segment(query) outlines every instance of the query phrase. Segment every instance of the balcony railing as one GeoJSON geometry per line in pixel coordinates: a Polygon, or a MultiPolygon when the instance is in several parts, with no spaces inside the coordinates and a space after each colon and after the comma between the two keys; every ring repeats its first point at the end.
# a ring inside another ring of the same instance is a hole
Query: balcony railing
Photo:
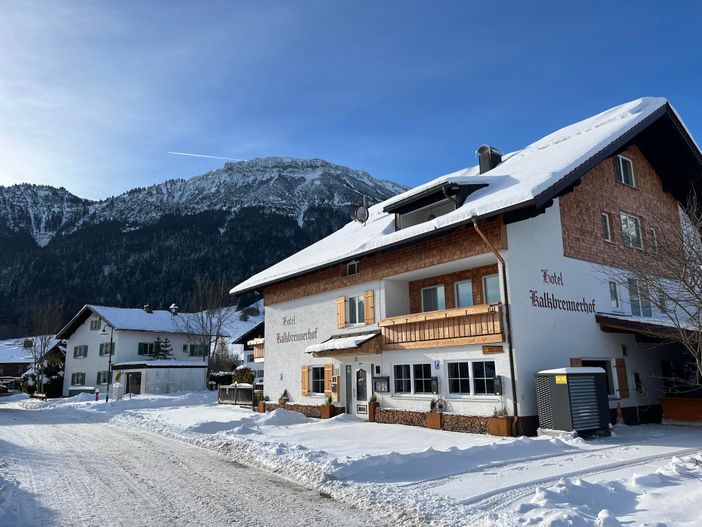
{"type": "Polygon", "coordinates": [[[475,306],[397,316],[382,320],[379,324],[382,330],[385,350],[420,348],[485,343],[499,343],[504,341],[502,314],[502,306],[498,304],[490,305],[484,304],[475,306]]]}

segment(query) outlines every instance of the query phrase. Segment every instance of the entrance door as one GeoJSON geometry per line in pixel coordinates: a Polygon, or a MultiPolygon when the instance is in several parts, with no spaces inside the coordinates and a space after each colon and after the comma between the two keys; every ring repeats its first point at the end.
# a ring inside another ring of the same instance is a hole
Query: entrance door
{"type": "Polygon", "coordinates": [[[352,366],[351,384],[352,388],[352,404],[351,413],[359,417],[368,419],[368,404],[371,389],[370,384],[370,365],[362,363],[352,366]]]}
{"type": "Polygon", "coordinates": [[[136,373],[129,373],[127,376],[127,393],[134,394],[140,394],[141,390],[141,371],[136,373]]]}

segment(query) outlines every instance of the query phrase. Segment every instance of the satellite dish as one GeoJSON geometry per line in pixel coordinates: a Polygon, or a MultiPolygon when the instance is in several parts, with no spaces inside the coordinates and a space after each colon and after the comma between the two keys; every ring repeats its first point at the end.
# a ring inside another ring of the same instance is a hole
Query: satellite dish
{"type": "Polygon", "coordinates": [[[368,220],[369,216],[369,212],[368,208],[366,204],[366,198],[364,195],[363,200],[363,204],[357,208],[354,214],[354,220],[364,224],[368,220]]]}

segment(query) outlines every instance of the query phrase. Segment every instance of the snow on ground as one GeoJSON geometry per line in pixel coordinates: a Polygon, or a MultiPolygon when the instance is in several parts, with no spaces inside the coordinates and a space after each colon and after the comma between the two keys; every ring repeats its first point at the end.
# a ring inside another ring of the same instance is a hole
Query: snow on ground
{"type": "Polygon", "coordinates": [[[361,508],[378,512],[397,523],[445,525],[567,525],[604,527],[625,522],[648,525],[693,525],[693,509],[671,508],[670,500],[673,495],[692,500],[702,498],[701,431],[694,427],[658,426],[616,427],[613,437],[587,441],[573,437],[501,438],[396,425],[367,423],[345,414],[329,420],[310,419],[301,414],[280,409],[264,415],[243,408],[218,404],[212,391],[171,395],[143,396],[106,403],[86,394],[54,401],[21,400],[14,403],[22,408],[71,414],[169,436],[221,452],[239,462],[266,468],[284,477],[361,508]]]}

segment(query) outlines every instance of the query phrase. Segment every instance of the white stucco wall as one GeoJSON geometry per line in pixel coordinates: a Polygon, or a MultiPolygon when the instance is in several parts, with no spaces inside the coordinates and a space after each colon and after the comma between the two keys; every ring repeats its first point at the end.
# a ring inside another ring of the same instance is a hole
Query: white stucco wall
{"type": "MultiPolygon", "coordinates": [[[[67,342],[63,395],[67,397],[71,383],[72,373],[79,372],[85,373],[85,387],[98,387],[103,394],[107,386],[104,384],[97,386],[97,373],[108,369],[108,355],[99,356],[99,348],[101,343],[110,343],[110,333],[109,328],[106,336],[99,336],[100,330],[90,330],[91,317],[84,322],[70,337],[67,342]],[[79,345],[88,345],[88,353],[86,358],[74,358],[74,347],[79,345]]],[[[115,347],[115,353],[112,358],[112,364],[122,362],[148,360],[148,357],[138,355],[138,343],[143,342],[154,342],[157,336],[169,339],[173,350],[171,358],[177,360],[193,360],[202,362],[202,357],[191,357],[186,353],[182,353],[182,345],[190,342],[186,336],[180,334],[141,332],[122,330],[115,330],[113,334],[113,340],[115,347]]],[[[204,380],[201,386],[193,389],[199,389],[204,388],[204,380]]],[[[113,381],[116,374],[113,370],[113,381]]],[[[102,321],[101,328],[106,324],[102,321]]]]}
{"type": "MultiPolygon", "coordinates": [[[[612,359],[623,357],[626,361],[630,398],[621,401],[622,406],[634,406],[634,372],[639,373],[648,393],[658,393],[662,383],[655,377],[660,375],[660,356],[645,351],[637,345],[632,335],[603,332],[595,321],[595,314],[540,308],[532,305],[531,291],[551,293],[564,300],[595,302],[595,312],[613,312],[610,301],[606,266],[564,257],[558,200],[554,200],[554,204],[537,217],[507,226],[509,250],[503,252],[506,261],[511,307],[519,409],[521,415],[536,415],[535,373],[543,369],[568,366],[571,357],[612,359]],[[562,276],[562,284],[544,283],[543,269],[562,276]],[[627,356],[623,356],[622,345],[626,346],[627,356]]],[[[619,313],[630,313],[626,288],[619,287],[620,305],[619,313]]],[[[617,406],[613,398],[610,406],[617,406]]]]}

